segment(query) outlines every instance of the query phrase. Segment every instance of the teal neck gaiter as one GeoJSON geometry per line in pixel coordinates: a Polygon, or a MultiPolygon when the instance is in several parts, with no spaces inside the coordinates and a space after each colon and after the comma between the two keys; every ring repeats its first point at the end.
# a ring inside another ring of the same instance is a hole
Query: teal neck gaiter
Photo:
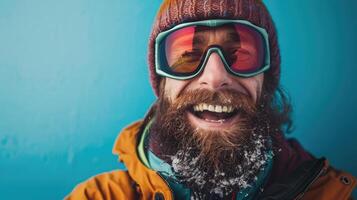
{"type": "MultiPolygon", "coordinates": [[[[138,148],[139,156],[142,162],[149,168],[156,171],[165,178],[174,194],[175,199],[189,200],[191,195],[191,190],[178,182],[170,165],[158,157],[144,145],[148,137],[149,133],[149,129],[154,120],[153,118],[146,126],[140,140],[138,148]]],[[[250,200],[254,198],[254,197],[259,191],[266,181],[272,168],[273,159],[273,153],[271,149],[268,153],[268,159],[267,165],[259,174],[253,183],[248,187],[240,191],[236,195],[236,200],[250,200]]]]}

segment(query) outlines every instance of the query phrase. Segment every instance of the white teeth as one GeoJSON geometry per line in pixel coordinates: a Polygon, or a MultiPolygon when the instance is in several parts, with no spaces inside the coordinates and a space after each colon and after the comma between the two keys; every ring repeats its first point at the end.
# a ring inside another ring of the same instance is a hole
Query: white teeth
{"type": "Polygon", "coordinates": [[[194,111],[198,111],[199,110],[199,106],[197,105],[194,106],[194,111]]]}
{"type": "Polygon", "coordinates": [[[194,111],[198,111],[202,112],[206,110],[207,110],[211,112],[222,113],[222,112],[226,113],[230,113],[233,112],[234,109],[233,106],[229,106],[215,105],[211,105],[204,103],[203,103],[193,106],[194,111]]]}
{"type": "Polygon", "coordinates": [[[215,106],[211,105],[209,105],[208,108],[209,111],[214,112],[215,110],[215,106]]]}
{"type": "Polygon", "coordinates": [[[221,113],[222,111],[222,106],[218,105],[216,105],[215,108],[215,112],[221,113]]]}
{"type": "Polygon", "coordinates": [[[222,111],[223,112],[228,112],[228,107],[227,106],[223,106],[222,111]]]}
{"type": "Polygon", "coordinates": [[[229,112],[230,113],[234,111],[234,107],[230,106],[229,107],[228,113],[229,112]]]}
{"type": "Polygon", "coordinates": [[[208,110],[208,105],[204,103],[205,104],[201,104],[202,106],[202,112],[204,110],[208,110]]]}

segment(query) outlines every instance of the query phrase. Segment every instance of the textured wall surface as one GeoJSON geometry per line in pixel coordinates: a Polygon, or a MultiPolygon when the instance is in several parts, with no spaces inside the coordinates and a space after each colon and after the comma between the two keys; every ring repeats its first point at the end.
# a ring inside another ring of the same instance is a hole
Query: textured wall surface
{"type": "MultiPolygon", "coordinates": [[[[46,0],[0,0],[0,199],[61,199],[78,183],[98,173],[123,167],[111,153],[111,149],[118,132],[125,126],[133,121],[142,117],[155,98],[148,82],[148,75],[146,67],[146,47],[152,21],[160,1],[124,0],[95,1],[91,0],[64,0],[60,1],[46,0]]],[[[282,54],[282,83],[291,96],[295,110],[294,115],[296,129],[290,136],[298,138],[304,146],[317,156],[326,156],[334,166],[347,170],[357,176],[357,130],[356,126],[357,100],[356,67],[357,25],[357,1],[352,0],[340,1],[333,0],[317,1],[304,0],[296,1],[275,0],[266,2],[276,22],[282,54]]]]}

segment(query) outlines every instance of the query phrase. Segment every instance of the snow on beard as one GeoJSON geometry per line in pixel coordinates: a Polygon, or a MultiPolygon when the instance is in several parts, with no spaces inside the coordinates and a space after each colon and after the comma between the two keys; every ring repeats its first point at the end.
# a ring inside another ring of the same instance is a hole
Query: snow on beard
{"type": "Polygon", "coordinates": [[[151,150],[159,157],[171,165],[177,179],[184,185],[192,190],[196,197],[203,199],[216,196],[220,198],[227,196],[233,192],[249,187],[259,173],[265,166],[268,159],[268,152],[270,148],[269,137],[269,121],[267,116],[263,111],[264,106],[256,106],[249,96],[243,94],[231,89],[225,89],[214,92],[207,90],[198,90],[185,92],[172,103],[162,95],[159,99],[154,122],[150,130],[149,139],[149,145],[151,150]],[[209,130],[193,127],[188,120],[186,116],[187,112],[191,112],[193,106],[200,103],[205,103],[215,105],[233,105],[239,115],[239,120],[235,125],[228,129],[222,130],[209,130]]]}

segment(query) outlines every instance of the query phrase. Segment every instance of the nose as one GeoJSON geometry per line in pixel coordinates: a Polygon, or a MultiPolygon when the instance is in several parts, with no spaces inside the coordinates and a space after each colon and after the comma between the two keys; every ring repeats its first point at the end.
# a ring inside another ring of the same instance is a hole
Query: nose
{"type": "Polygon", "coordinates": [[[201,72],[201,74],[198,79],[199,84],[201,88],[211,89],[213,90],[225,87],[231,86],[232,82],[232,80],[229,73],[228,72],[225,68],[224,64],[218,53],[215,52],[210,55],[208,60],[204,68],[203,72],[201,72]]]}

